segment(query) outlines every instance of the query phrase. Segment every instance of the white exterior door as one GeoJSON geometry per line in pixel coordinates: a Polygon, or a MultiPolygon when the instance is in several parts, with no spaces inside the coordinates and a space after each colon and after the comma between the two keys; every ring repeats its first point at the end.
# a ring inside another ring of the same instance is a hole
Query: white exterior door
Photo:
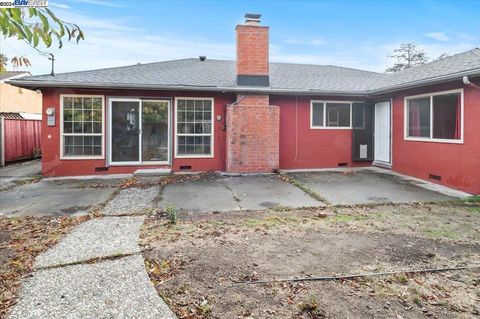
{"type": "Polygon", "coordinates": [[[390,165],[391,163],[391,111],[390,102],[381,102],[375,104],[375,122],[374,141],[375,145],[374,150],[374,161],[379,164],[390,165]]]}

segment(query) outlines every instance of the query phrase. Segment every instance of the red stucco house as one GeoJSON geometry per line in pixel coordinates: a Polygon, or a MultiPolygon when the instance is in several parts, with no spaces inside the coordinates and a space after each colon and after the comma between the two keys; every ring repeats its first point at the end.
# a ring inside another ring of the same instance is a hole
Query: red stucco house
{"type": "Polygon", "coordinates": [[[43,91],[43,118],[42,129],[43,175],[50,176],[132,173],[140,169],[165,168],[177,171],[270,172],[275,169],[310,169],[378,165],[402,173],[476,194],[480,192],[480,49],[475,49],[421,66],[390,74],[384,74],[334,66],[269,63],[269,28],[260,24],[259,16],[247,14],[245,23],[236,27],[237,55],[236,61],[214,60],[204,57],[78,72],[28,77],[10,81],[16,86],[43,91]]]}

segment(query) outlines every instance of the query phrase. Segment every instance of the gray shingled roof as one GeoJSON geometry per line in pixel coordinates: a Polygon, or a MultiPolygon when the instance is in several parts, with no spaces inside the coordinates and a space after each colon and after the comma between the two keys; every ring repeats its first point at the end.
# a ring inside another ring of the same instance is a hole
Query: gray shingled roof
{"type": "Polygon", "coordinates": [[[351,94],[363,94],[380,93],[385,91],[399,89],[413,85],[434,83],[454,77],[459,80],[462,75],[480,75],[480,49],[476,48],[472,50],[421,66],[416,67],[390,74],[385,74],[335,66],[323,65],[312,65],[281,63],[270,63],[270,86],[266,88],[252,87],[240,87],[236,85],[235,61],[208,59],[204,61],[197,59],[185,59],[112,68],[56,74],[55,76],[45,75],[25,77],[11,81],[14,85],[35,87],[56,86],[163,89],[184,89],[207,90],[283,92],[314,93],[351,94]]]}

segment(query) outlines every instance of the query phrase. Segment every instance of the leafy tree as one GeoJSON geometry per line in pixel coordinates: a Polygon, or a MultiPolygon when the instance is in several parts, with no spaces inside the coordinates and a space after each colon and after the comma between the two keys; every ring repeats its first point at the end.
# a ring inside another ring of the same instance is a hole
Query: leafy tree
{"type": "MultiPolygon", "coordinates": [[[[84,39],[84,34],[78,25],[59,19],[52,11],[47,8],[27,8],[23,9],[17,8],[0,8],[0,34],[7,38],[16,38],[27,43],[41,53],[46,54],[37,49],[41,41],[47,48],[52,46],[55,41],[58,43],[59,48],[62,48],[64,39],[80,41],[84,39]]],[[[25,56],[12,58],[12,64],[17,66],[26,65],[31,65],[25,56]]]]}
{"type": "Polygon", "coordinates": [[[421,49],[414,43],[402,43],[399,48],[394,50],[392,54],[388,56],[397,60],[394,65],[386,70],[386,72],[396,72],[405,69],[407,69],[413,66],[422,65],[428,63],[429,59],[425,51],[421,49]]]}
{"type": "Polygon", "coordinates": [[[2,53],[0,53],[0,73],[2,72],[6,72],[7,70],[8,59],[6,55],[2,53]]]}

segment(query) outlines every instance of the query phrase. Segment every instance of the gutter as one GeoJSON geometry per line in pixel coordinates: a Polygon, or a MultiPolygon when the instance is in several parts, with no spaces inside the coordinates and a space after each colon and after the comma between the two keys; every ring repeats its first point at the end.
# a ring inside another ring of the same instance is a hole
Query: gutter
{"type": "Polygon", "coordinates": [[[76,82],[65,83],[50,81],[8,80],[6,83],[25,88],[45,88],[49,87],[62,88],[102,89],[132,89],[157,90],[211,91],[217,92],[248,93],[280,94],[289,95],[326,95],[348,97],[370,97],[416,87],[447,82],[455,80],[462,80],[463,76],[469,76],[480,75],[480,68],[447,75],[403,83],[378,89],[362,91],[349,91],[315,90],[311,89],[307,90],[287,89],[278,89],[266,87],[229,87],[207,86],[169,85],[148,85],[121,83],[76,82]]]}
{"type": "Polygon", "coordinates": [[[279,89],[274,89],[267,87],[229,87],[207,86],[170,85],[143,85],[119,83],[109,83],[83,82],[70,82],[38,81],[16,80],[6,82],[12,85],[24,88],[46,88],[50,87],[59,88],[71,88],[94,89],[132,89],[155,90],[174,90],[197,91],[205,91],[241,93],[260,93],[283,94],[316,95],[354,96],[366,96],[368,92],[364,91],[349,92],[343,91],[311,90],[279,89]]]}

